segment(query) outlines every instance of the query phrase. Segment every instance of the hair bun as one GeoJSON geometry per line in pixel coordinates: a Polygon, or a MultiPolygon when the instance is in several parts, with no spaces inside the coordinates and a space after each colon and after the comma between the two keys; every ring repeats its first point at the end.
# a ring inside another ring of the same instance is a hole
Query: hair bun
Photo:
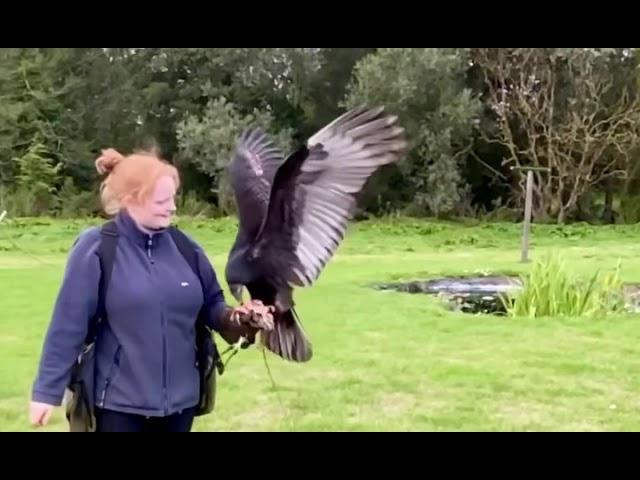
{"type": "Polygon", "coordinates": [[[110,148],[102,151],[102,155],[95,161],[95,165],[97,170],[100,175],[110,174],[113,170],[120,162],[124,160],[124,156],[114,149],[110,148]]]}

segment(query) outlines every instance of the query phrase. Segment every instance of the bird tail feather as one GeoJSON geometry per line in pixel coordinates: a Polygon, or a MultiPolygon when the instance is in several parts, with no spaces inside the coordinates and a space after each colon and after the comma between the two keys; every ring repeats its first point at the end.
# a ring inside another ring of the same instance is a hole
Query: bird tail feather
{"type": "Polygon", "coordinates": [[[283,314],[281,318],[274,322],[274,328],[270,331],[262,331],[260,335],[262,344],[270,351],[286,360],[297,362],[308,362],[311,358],[313,353],[311,344],[303,329],[298,316],[292,308],[283,314]]]}

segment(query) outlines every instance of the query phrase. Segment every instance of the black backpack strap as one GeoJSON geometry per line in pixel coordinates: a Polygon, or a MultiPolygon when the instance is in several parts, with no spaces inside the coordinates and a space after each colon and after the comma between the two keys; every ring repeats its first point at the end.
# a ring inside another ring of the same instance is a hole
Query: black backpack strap
{"type": "Polygon", "coordinates": [[[93,343],[97,337],[99,324],[106,319],[106,312],[105,299],[113,268],[118,240],[118,231],[115,221],[112,220],[105,223],[101,228],[101,239],[98,252],[101,272],[99,286],[98,305],[96,315],[90,325],[87,337],[87,343],[93,343]]]}

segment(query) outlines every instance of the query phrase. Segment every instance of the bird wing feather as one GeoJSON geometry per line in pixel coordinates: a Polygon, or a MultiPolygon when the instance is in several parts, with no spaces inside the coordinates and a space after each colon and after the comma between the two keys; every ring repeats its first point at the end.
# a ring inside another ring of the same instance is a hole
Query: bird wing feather
{"type": "Polygon", "coordinates": [[[240,136],[229,168],[231,185],[234,192],[238,213],[240,228],[249,238],[253,238],[258,232],[267,214],[270,193],[274,177],[279,167],[284,161],[284,155],[269,136],[260,128],[245,130],[240,136]]]}
{"type": "Polygon", "coordinates": [[[349,222],[355,213],[357,196],[370,176],[381,166],[398,161],[407,147],[403,129],[397,125],[397,117],[386,114],[383,108],[371,109],[361,107],[348,111],[312,136],[304,147],[292,154],[277,171],[271,192],[268,211],[251,253],[254,260],[260,262],[261,270],[267,273],[277,285],[308,286],[315,282],[343,240],[349,222]]]}

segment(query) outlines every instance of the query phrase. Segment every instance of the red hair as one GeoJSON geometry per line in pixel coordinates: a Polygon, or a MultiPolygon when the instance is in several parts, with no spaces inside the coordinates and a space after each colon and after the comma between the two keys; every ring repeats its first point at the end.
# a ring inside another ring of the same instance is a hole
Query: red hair
{"type": "Polygon", "coordinates": [[[103,207],[108,214],[114,214],[127,205],[144,203],[151,195],[158,179],[164,176],[170,176],[174,181],[177,189],[180,185],[180,179],[176,168],[154,154],[149,152],[140,152],[124,156],[114,149],[110,148],[102,151],[102,155],[96,159],[95,164],[97,171],[102,175],[107,175],[101,186],[101,196],[103,207]]]}

